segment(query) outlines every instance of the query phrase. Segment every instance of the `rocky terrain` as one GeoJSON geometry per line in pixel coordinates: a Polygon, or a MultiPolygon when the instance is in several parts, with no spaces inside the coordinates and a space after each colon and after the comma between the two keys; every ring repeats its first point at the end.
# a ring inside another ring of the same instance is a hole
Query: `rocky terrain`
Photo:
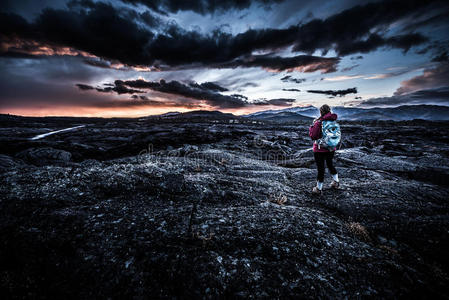
{"type": "Polygon", "coordinates": [[[335,157],[341,180],[341,190],[329,189],[330,177],[326,174],[324,193],[320,197],[311,194],[316,174],[308,131],[308,123],[278,124],[235,118],[229,115],[188,118],[97,119],[75,118],[26,118],[2,115],[0,121],[0,298],[118,299],[181,298],[275,298],[298,297],[313,298],[408,297],[449,298],[449,123],[422,121],[386,122],[342,122],[343,142],[335,157]],[[37,135],[72,127],[77,128],[34,139],[37,135]]]}

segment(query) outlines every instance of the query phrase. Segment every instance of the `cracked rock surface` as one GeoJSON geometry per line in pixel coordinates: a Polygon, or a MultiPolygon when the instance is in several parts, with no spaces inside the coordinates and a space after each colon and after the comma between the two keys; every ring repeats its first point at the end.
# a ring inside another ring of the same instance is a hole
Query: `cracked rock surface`
{"type": "Polygon", "coordinates": [[[341,179],[341,189],[329,189],[330,177],[327,172],[322,196],[312,196],[311,189],[315,182],[316,172],[307,131],[308,124],[279,125],[246,123],[232,124],[222,120],[190,121],[135,119],[22,118],[3,116],[0,120],[0,293],[3,298],[66,298],[70,299],[103,298],[275,298],[298,297],[312,298],[405,297],[449,297],[449,269],[449,124],[419,121],[399,122],[341,123],[344,141],[334,160],[341,179]],[[30,141],[33,136],[79,125],[86,127],[30,141]]]}

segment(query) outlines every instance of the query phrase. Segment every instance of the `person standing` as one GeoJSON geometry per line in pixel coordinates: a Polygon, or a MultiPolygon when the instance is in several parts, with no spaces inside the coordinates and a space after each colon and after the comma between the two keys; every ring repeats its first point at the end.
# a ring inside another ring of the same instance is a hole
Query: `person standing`
{"type": "MultiPolygon", "coordinates": [[[[332,121],[325,124],[330,127],[334,126],[338,129],[332,128],[330,130],[338,133],[338,143],[340,140],[340,130],[338,124],[336,124],[337,114],[331,112],[330,106],[326,104],[320,107],[320,117],[314,120],[313,124],[309,127],[309,135],[314,142],[313,147],[314,157],[318,171],[317,178],[317,185],[312,189],[312,193],[317,194],[321,194],[324,182],[325,164],[326,164],[332,177],[331,188],[339,188],[339,182],[338,173],[333,164],[333,160],[336,148],[330,143],[323,142],[323,122],[328,121],[332,121]]],[[[336,134],[333,138],[337,139],[336,134]]]]}

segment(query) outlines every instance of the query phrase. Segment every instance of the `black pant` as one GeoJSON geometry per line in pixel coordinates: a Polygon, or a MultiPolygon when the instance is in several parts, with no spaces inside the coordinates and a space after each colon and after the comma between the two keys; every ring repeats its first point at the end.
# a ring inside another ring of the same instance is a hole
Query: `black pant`
{"type": "Polygon", "coordinates": [[[325,165],[325,160],[329,170],[332,175],[337,174],[337,171],[333,165],[333,159],[335,151],[330,151],[332,152],[314,152],[314,156],[318,171],[317,180],[317,181],[322,182],[324,181],[325,165]]]}

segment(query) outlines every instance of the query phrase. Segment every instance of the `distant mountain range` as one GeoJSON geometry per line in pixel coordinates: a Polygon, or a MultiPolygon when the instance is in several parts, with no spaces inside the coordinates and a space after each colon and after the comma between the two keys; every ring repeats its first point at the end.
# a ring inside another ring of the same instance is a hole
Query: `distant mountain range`
{"type": "MultiPolygon", "coordinates": [[[[449,106],[429,105],[406,105],[395,107],[377,107],[371,108],[349,107],[335,107],[331,110],[337,114],[340,120],[361,121],[365,120],[369,121],[374,120],[389,120],[398,121],[418,119],[439,121],[444,120],[449,120],[449,106]]],[[[276,110],[266,110],[240,116],[236,116],[230,113],[223,113],[219,111],[212,111],[200,110],[187,112],[183,113],[179,112],[170,112],[159,115],[146,117],[149,118],[174,119],[180,120],[185,119],[206,119],[223,120],[232,119],[236,120],[255,119],[260,121],[277,122],[287,122],[310,121],[317,117],[319,113],[317,108],[313,106],[307,106],[303,107],[292,107],[276,110]]]]}
{"type": "Polygon", "coordinates": [[[179,112],[169,112],[159,115],[153,117],[158,117],[166,119],[172,119],[187,118],[185,119],[194,118],[216,118],[221,119],[226,118],[224,119],[231,118],[239,118],[230,113],[225,113],[218,111],[196,110],[192,111],[186,112],[183,113],[179,112]]]}
{"type": "MultiPolygon", "coordinates": [[[[197,110],[186,112],[170,112],[158,115],[154,115],[138,118],[142,120],[162,120],[185,121],[189,120],[196,121],[216,121],[233,123],[261,121],[274,122],[296,122],[305,121],[309,122],[318,116],[318,108],[311,106],[303,107],[292,107],[276,110],[266,110],[244,115],[237,116],[230,113],[225,113],[218,111],[197,110]]],[[[335,107],[331,110],[338,115],[339,120],[359,121],[386,120],[400,121],[417,119],[439,121],[445,121],[449,120],[449,106],[433,105],[404,105],[404,106],[381,108],[383,107],[366,108],[354,107],[335,107]]],[[[23,117],[4,114],[0,114],[0,122],[5,121],[11,122],[15,119],[23,117]]],[[[50,119],[66,119],[71,117],[46,117],[50,119]]],[[[100,118],[77,118],[80,119],[87,119],[90,121],[100,118]]],[[[37,119],[32,117],[26,117],[29,119],[37,119]]]]}
{"type": "Polygon", "coordinates": [[[224,113],[219,111],[195,110],[194,111],[184,112],[169,112],[162,114],[158,115],[154,115],[138,118],[142,120],[144,119],[153,120],[182,121],[180,122],[189,120],[194,121],[222,121],[220,122],[231,120],[239,120],[247,122],[250,122],[250,119],[239,116],[234,115],[231,113],[224,113]]]}
{"type": "Polygon", "coordinates": [[[243,117],[249,117],[255,119],[266,121],[275,122],[288,122],[305,121],[309,121],[313,120],[313,118],[308,116],[303,115],[299,113],[288,111],[283,111],[279,112],[275,112],[263,113],[253,116],[249,116],[247,115],[243,117]]]}
{"type": "MultiPolygon", "coordinates": [[[[355,121],[370,120],[392,120],[397,121],[418,119],[429,120],[449,120],[449,106],[429,105],[405,105],[392,108],[392,107],[385,108],[379,107],[369,108],[347,107],[335,107],[331,110],[338,115],[340,120],[351,120],[355,121]]],[[[304,107],[293,107],[277,110],[269,110],[256,112],[243,116],[246,117],[260,120],[277,121],[281,122],[286,121],[300,121],[309,120],[317,117],[319,113],[317,108],[313,106],[308,106],[304,107]]]]}

